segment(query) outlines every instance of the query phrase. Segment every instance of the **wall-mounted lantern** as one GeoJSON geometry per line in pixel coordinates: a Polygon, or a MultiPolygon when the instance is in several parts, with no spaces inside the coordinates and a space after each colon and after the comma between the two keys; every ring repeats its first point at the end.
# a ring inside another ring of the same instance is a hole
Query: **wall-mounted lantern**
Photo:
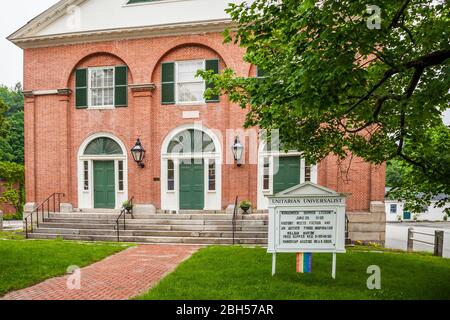
{"type": "Polygon", "coordinates": [[[131,150],[132,155],[134,160],[138,165],[140,168],[144,168],[145,166],[143,162],[143,161],[145,157],[145,150],[142,146],[140,139],[138,138],[136,142],[134,147],[131,150]]]}
{"type": "Polygon", "coordinates": [[[233,155],[234,155],[234,159],[237,164],[238,168],[239,167],[242,165],[241,162],[243,154],[243,150],[244,148],[241,142],[240,141],[238,136],[236,136],[235,141],[232,147],[233,155]]]}

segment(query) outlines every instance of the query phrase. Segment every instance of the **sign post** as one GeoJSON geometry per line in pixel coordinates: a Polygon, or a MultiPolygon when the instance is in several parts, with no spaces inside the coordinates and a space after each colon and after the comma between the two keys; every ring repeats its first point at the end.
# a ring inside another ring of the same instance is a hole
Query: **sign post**
{"type": "Polygon", "coordinates": [[[268,252],[273,254],[272,263],[272,275],[276,274],[276,253],[281,252],[297,253],[297,272],[311,272],[311,253],[333,253],[332,272],[332,278],[336,278],[336,253],[345,253],[345,203],[346,195],[310,182],[306,182],[269,197],[269,229],[268,252]]]}

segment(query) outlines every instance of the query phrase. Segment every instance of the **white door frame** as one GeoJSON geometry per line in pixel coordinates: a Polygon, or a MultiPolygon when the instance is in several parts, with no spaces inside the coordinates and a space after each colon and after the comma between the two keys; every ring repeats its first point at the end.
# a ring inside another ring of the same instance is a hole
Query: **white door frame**
{"type": "Polygon", "coordinates": [[[161,153],[161,209],[179,212],[180,208],[179,203],[180,197],[179,192],[180,188],[179,181],[179,164],[184,159],[188,160],[193,159],[202,159],[204,162],[204,199],[205,203],[204,210],[222,210],[222,149],[220,141],[214,132],[201,124],[188,124],[180,126],[174,129],[167,135],[162,144],[161,153]],[[216,152],[192,153],[168,153],[168,148],[171,141],[180,133],[190,129],[195,129],[203,132],[211,138],[215,147],[216,152]],[[210,160],[215,160],[216,168],[216,190],[209,191],[208,170],[208,165],[210,160]],[[174,161],[174,190],[168,190],[168,160],[174,161]]]}
{"type": "Polygon", "coordinates": [[[88,136],[79,147],[77,161],[77,172],[78,204],[78,209],[94,209],[94,180],[93,165],[94,161],[114,161],[115,185],[115,209],[119,209],[122,207],[122,203],[128,199],[128,165],[126,148],[122,141],[111,133],[101,132],[88,136]],[[84,155],[85,150],[89,143],[98,138],[102,138],[102,137],[111,139],[118,143],[122,150],[123,155],[84,155]],[[123,190],[119,192],[119,161],[123,161],[123,190]],[[88,190],[84,190],[84,161],[88,161],[88,190]]]}
{"type": "MultiPolygon", "coordinates": [[[[302,153],[295,151],[290,151],[286,153],[278,151],[265,151],[265,142],[261,142],[259,148],[258,152],[257,185],[257,206],[258,210],[267,210],[269,202],[267,196],[273,195],[273,180],[277,166],[277,159],[280,157],[300,157],[300,175],[299,179],[300,183],[305,182],[305,159],[302,158],[302,153]],[[264,159],[268,159],[269,161],[269,189],[263,191],[264,169],[264,159]]],[[[318,178],[317,165],[311,165],[311,182],[317,183],[318,178]]]]}

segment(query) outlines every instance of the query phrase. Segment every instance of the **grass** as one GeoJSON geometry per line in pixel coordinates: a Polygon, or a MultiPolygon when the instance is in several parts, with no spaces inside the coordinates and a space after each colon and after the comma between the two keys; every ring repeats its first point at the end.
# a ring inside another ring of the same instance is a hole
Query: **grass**
{"type": "Polygon", "coordinates": [[[2,232],[0,235],[0,297],[8,292],[30,286],[49,278],[62,275],[66,273],[68,267],[73,265],[81,267],[91,264],[113,254],[128,248],[131,245],[108,243],[87,243],[70,241],[54,240],[16,240],[23,238],[18,233],[8,232],[2,232]]]}
{"type": "Polygon", "coordinates": [[[331,279],[331,254],[313,254],[313,272],[309,274],[296,274],[295,269],[295,254],[277,254],[277,275],[271,277],[271,255],[261,248],[225,247],[209,247],[200,250],[164,279],[154,288],[137,299],[223,299],[227,300],[240,299],[298,300],[305,299],[450,299],[450,260],[434,257],[427,253],[409,254],[389,250],[366,247],[357,247],[349,249],[346,254],[337,254],[337,280],[331,279]],[[368,290],[366,283],[368,278],[367,269],[369,265],[378,265],[381,270],[381,290],[368,290]]]}

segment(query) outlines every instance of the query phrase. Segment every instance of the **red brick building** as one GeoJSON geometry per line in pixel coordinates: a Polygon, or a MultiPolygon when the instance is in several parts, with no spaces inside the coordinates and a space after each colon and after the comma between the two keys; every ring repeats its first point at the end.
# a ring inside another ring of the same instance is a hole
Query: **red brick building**
{"type": "Polygon", "coordinates": [[[349,194],[347,209],[353,226],[353,239],[384,241],[384,192],[385,168],[353,159],[350,170],[343,172],[345,165],[330,156],[317,165],[307,166],[299,153],[282,154],[266,149],[257,129],[246,130],[242,128],[246,111],[229,102],[225,96],[212,101],[205,101],[203,95],[206,84],[194,75],[198,69],[222,70],[227,67],[234,69],[240,76],[257,77],[257,68],[242,61],[243,50],[237,46],[224,44],[221,32],[230,22],[224,10],[229,0],[162,0],[158,1],[92,0],[63,0],[31,21],[8,38],[24,50],[26,200],[30,208],[55,192],[64,192],[65,210],[106,208],[117,209],[130,197],[144,210],[225,210],[237,197],[251,200],[258,209],[267,209],[267,195],[308,180],[349,194]],[[143,168],[135,162],[130,151],[139,138],[146,151],[143,168]],[[232,151],[236,135],[244,147],[242,166],[236,166],[232,151]]]}

